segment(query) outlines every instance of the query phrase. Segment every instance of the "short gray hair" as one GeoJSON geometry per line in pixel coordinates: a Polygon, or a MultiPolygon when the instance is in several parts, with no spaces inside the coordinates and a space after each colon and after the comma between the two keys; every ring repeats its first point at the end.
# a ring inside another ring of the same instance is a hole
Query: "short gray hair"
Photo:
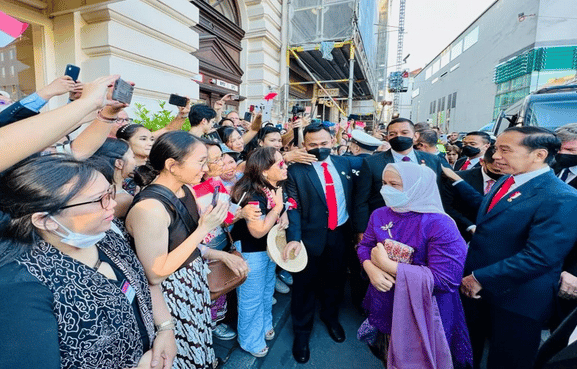
{"type": "Polygon", "coordinates": [[[577,123],[571,123],[560,127],[555,130],[555,132],[558,137],[563,143],[565,142],[577,140],[577,123]]]}

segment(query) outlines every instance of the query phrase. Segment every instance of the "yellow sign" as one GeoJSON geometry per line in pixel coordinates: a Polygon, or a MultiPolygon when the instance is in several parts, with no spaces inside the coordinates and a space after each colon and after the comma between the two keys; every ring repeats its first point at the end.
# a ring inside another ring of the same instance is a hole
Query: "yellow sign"
{"type": "Polygon", "coordinates": [[[340,95],[340,91],[339,88],[333,88],[331,89],[325,89],[327,93],[321,89],[317,89],[318,97],[326,97],[330,96],[333,97],[337,97],[340,95]]]}

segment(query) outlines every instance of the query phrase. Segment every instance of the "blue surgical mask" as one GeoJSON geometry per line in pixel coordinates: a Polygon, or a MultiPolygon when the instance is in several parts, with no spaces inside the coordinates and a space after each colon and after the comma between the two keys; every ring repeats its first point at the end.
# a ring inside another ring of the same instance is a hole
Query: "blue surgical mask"
{"type": "Polygon", "coordinates": [[[387,206],[391,208],[402,207],[406,205],[410,201],[406,193],[388,185],[383,185],[380,191],[381,195],[383,198],[387,206]]]}
{"type": "Polygon", "coordinates": [[[73,232],[60,223],[55,218],[51,216],[51,219],[55,221],[60,227],[68,233],[68,236],[54,229],[54,233],[60,237],[62,242],[68,245],[79,248],[88,248],[94,245],[100,241],[105,237],[106,233],[102,232],[95,235],[87,235],[73,232]]]}

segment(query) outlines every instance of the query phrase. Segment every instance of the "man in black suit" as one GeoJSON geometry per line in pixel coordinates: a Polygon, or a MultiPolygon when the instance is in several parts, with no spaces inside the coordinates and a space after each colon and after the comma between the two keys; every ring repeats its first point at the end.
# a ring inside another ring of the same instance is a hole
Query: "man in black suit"
{"type": "Polygon", "coordinates": [[[455,164],[455,170],[465,170],[480,166],[480,160],[491,143],[491,138],[486,132],[478,131],[474,131],[469,133],[463,138],[462,157],[457,160],[455,164]]]}
{"type": "MultiPolygon", "coordinates": [[[[462,199],[455,192],[452,186],[449,184],[444,186],[446,205],[445,209],[448,215],[454,219],[463,237],[467,242],[471,240],[476,228],[477,209],[469,205],[468,199],[462,199]]],[[[456,172],[460,177],[477,191],[481,195],[487,194],[495,183],[502,175],[494,164],[494,160],[492,157],[495,152],[495,147],[492,145],[487,149],[481,162],[481,166],[467,170],[456,172]]]]}
{"type": "Polygon", "coordinates": [[[387,127],[388,140],[392,148],[384,152],[379,152],[364,159],[355,191],[353,217],[353,229],[357,236],[357,240],[360,240],[365,230],[371,213],[376,209],[386,205],[380,193],[382,186],[382,174],[386,164],[391,163],[405,161],[410,161],[421,164],[423,163],[435,171],[440,185],[441,182],[442,166],[440,158],[435,155],[419,151],[413,150],[413,144],[419,138],[415,131],[413,122],[405,118],[399,118],[391,120],[387,127]]]}
{"type": "MultiPolygon", "coordinates": [[[[572,123],[558,128],[555,132],[561,141],[561,148],[555,158],[555,161],[552,166],[556,175],[564,182],[577,189],[577,123],[572,123]]],[[[550,325],[551,329],[556,328],[571,312],[577,308],[577,244],[572,250],[566,259],[560,278],[560,288],[556,313],[552,319],[550,325]]]]}
{"type": "Polygon", "coordinates": [[[479,367],[485,341],[489,339],[489,352],[487,368],[531,369],[541,338],[541,330],[552,313],[563,262],[577,240],[577,228],[574,223],[577,216],[577,191],[563,183],[553,173],[548,165],[561,146],[560,140],[548,130],[535,127],[512,127],[504,131],[496,140],[495,164],[504,175],[484,198],[463,181],[457,181],[454,186],[464,198],[468,198],[479,207],[476,231],[470,243],[460,291],[466,296],[463,300],[473,351],[475,367],[479,367]]]}
{"type": "Polygon", "coordinates": [[[308,256],[308,264],[304,270],[293,275],[293,289],[291,307],[294,334],[293,355],[297,362],[306,363],[310,356],[308,341],[312,330],[315,310],[315,292],[318,290],[321,303],[320,318],[326,325],[332,339],[337,342],[344,342],[345,333],[338,320],[339,305],[342,299],[346,275],[346,251],[350,244],[350,228],[349,215],[351,211],[352,185],[352,172],[350,164],[346,158],[330,155],[332,139],[329,129],[321,124],[311,124],[304,129],[304,146],[308,153],[315,155],[318,160],[310,165],[295,163],[289,167],[286,188],[289,197],[293,198],[298,204],[296,209],[288,211],[289,223],[285,256],[290,255],[291,250],[300,251],[300,241],[304,243],[308,256]]]}

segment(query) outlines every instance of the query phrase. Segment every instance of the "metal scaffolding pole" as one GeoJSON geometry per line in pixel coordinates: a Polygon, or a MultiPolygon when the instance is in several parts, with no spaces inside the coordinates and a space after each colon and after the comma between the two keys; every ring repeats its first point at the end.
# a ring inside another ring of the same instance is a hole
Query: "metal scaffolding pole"
{"type": "Polygon", "coordinates": [[[354,74],[355,52],[355,48],[354,43],[350,43],[350,48],[349,72],[348,100],[347,113],[347,120],[350,115],[351,115],[352,111],[353,90],[354,78],[354,74]]]}

